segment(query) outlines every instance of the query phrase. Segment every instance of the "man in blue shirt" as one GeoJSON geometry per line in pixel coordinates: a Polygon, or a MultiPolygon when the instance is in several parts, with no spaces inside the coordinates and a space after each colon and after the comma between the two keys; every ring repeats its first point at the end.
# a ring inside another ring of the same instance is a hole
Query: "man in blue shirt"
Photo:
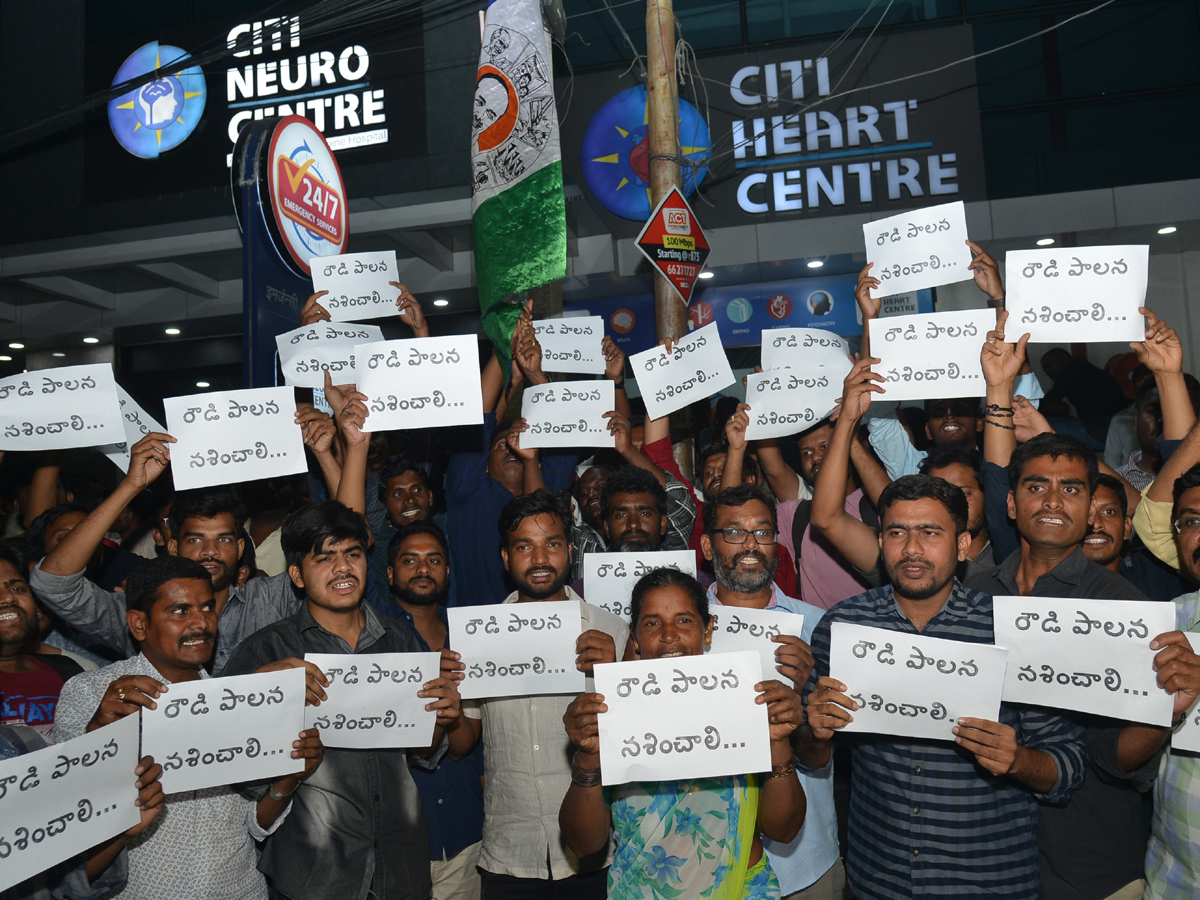
{"type": "MultiPolygon", "coordinates": [[[[846,871],[851,888],[860,900],[989,894],[1035,900],[1039,890],[1037,824],[1038,799],[1065,800],[1084,778],[1083,728],[1046,711],[1001,705],[1000,722],[963,717],[954,729],[956,744],[855,734],[846,871]]],[[[891,584],[844,601],[825,614],[812,636],[814,668],[806,690],[807,723],[798,730],[797,756],[805,765],[818,766],[829,761],[833,736],[851,720],[858,705],[848,696],[853,688],[829,676],[831,623],[850,622],[911,634],[988,644],[994,641],[991,597],[962,587],[953,576],[970,545],[967,502],[960,488],[928,475],[897,478],[879,497],[881,553],[891,584]]]]}

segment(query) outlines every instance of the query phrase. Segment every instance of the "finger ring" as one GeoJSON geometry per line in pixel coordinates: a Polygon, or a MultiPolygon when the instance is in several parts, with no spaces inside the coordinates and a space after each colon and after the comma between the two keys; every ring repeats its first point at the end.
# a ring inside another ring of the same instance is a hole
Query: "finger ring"
{"type": "Polygon", "coordinates": [[[125,694],[123,688],[119,688],[117,694],[118,698],[121,702],[125,702],[125,694]]]}
{"type": "Polygon", "coordinates": [[[348,413],[350,409],[350,405],[348,404],[342,411],[340,415],[344,416],[348,413]]]}

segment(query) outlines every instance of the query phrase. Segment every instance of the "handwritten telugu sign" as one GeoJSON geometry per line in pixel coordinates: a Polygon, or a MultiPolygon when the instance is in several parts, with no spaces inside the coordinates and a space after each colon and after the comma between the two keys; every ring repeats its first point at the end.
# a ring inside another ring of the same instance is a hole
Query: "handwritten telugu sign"
{"type": "Polygon", "coordinates": [[[365,655],[305,653],[305,660],[316,665],[328,677],[327,699],[319,705],[305,707],[305,728],[319,728],[324,746],[361,749],[427,747],[431,744],[437,716],[436,711],[427,711],[424,706],[431,701],[416,696],[425,683],[439,677],[441,654],[436,652],[417,653],[386,653],[365,655]]]}
{"type": "Polygon", "coordinates": [[[234,483],[305,472],[307,468],[300,427],[295,424],[294,390],[288,386],[207,393],[164,399],[169,432],[178,442],[171,446],[172,470],[175,488],[181,490],[234,483]]]}
{"type": "MultiPolygon", "coordinates": [[[[1195,703],[1186,713],[1182,722],[1171,738],[1171,746],[1173,751],[1182,751],[1194,753],[1200,753],[1200,703],[1195,703]]],[[[1194,653],[1200,653],[1200,633],[1185,633],[1194,653]]]]}
{"type": "Polygon", "coordinates": [[[110,364],[105,363],[57,368],[11,376],[0,380],[0,450],[48,450],[116,444],[126,440],[115,381],[110,364]]]}
{"type": "Polygon", "coordinates": [[[746,400],[750,407],[746,438],[750,440],[783,437],[797,433],[822,420],[834,410],[843,390],[843,381],[852,364],[846,359],[842,359],[841,364],[770,370],[762,373],[752,373],[747,377],[746,400]]]}
{"type": "Polygon", "coordinates": [[[388,341],[356,347],[359,390],[368,396],[369,416],[365,425],[368,431],[438,427],[481,423],[483,418],[477,338],[473,334],[388,341]]]}
{"type": "Polygon", "coordinates": [[[758,654],[749,651],[601,664],[595,666],[595,690],[604,696],[609,711],[598,716],[602,776],[605,786],[633,781],[656,781],[714,777],[767,771],[771,768],[769,728],[765,705],[756,704],[754,686],[761,678],[758,654]]]}
{"type": "Polygon", "coordinates": [[[765,371],[790,368],[804,368],[822,365],[838,366],[847,362],[851,351],[845,338],[820,329],[790,328],[763,329],[761,344],[761,366],[765,371]]]}
{"type": "Polygon", "coordinates": [[[871,369],[885,377],[885,400],[907,400],[981,396],[987,392],[979,357],[988,332],[995,327],[995,312],[989,309],[920,314],[870,320],[869,325],[870,351],[880,362],[871,369]]]}
{"type": "Polygon", "coordinates": [[[145,411],[121,386],[117,384],[116,388],[125,436],[121,443],[101,446],[97,448],[123,471],[127,471],[131,458],[131,447],[145,435],[154,432],[165,433],[166,429],[145,411]]]}
{"type": "Polygon", "coordinates": [[[467,669],[458,690],[464,699],[545,694],[579,693],[584,690],[585,675],[576,668],[576,641],[582,630],[581,610],[578,601],[547,601],[450,608],[448,612],[450,643],[460,655],[467,669]]]}
{"type": "Polygon", "coordinates": [[[972,258],[970,250],[966,244],[967,234],[964,202],[958,202],[914,210],[864,224],[863,229],[868,263],[875,263],[870,274],[882,281],[876,295],[893,295],[972,279],[973,275],[969,268],[972,258]]]}
{"type": "Polygon", "coordinates": [[[939,639],[847,623],[834,623],[831,628],[830,675],[848,686],[848,695],[861,706],[852,713],[854,721],[842,729],[847,732],[869,732],[917,738],[954,740],[952,729],[962,716],[997,721],[1004,687],[1007,651],[997,646],[939,639]]]}
{"type": "Polygon", "coordinates": [[[127,830],[140,821],[134,771],[140,759],[138,717],[130,716],[75,739],[0,762],[0,893],[17,884],[127,830]]]}
{"type": "Polygon", "coordinates": [[[1011,339],[1029,331],[1032,342],[1069,342],[1142,341],[1145,336],[1145,321],[1138,308],[1145,304],[1148,279],[1148,245],[1118,245],[1091,247],[1053,248],[1008,252],[1005,261],[1006,306],[1010,313],[1007,327],[1011,339]]]}
{"type": "Polygon", "coordinates": [[[1005,701],[1092,713],[1128,721],[1167,727],[1171,723],[1172,697],[1157,686],[1150,641],[1159,634],[1174,630],[1174,604],[1110,600],[1083,600],[996,596],[993,600],[996,645],[1009,648],[1009,662],[1004,691],[1005,701]]]}
{"type": "Polygon", "coordinates": [[[552,372],[574,374],[602,374],[605,370],[605,360],[602,349],[604,334],[604,318],[600,316],[588,316],[541,320],[533,322],[538,342],[542,350],[542,368],[544,372],[552,372]]]}
{"type": "Polygon", "coordinates": [[[377,326],[318,322],[277,336],[276,340],[281,368],[288,384],[316,389],[324,387],[324,373],[329,372],[333,384],[356,384],[355,350],[357,345],[383,341],[382,330],[377,326]]]}
{"type": "Polygon", "coordinates": [[[614,382],[607,380],[593,381],[557,382],[526,388],[521,410],[530,428],[520,436],[521,446],[527,448],[581,447],[615,447],[615,440],[608,430],[608,419],[603,418],[604,414],[614,410],[614,382]]]}
{"type": "Polygon", "coordinates": [[[667,354],[663,347],[656,347],[630,357],[630,362],[650,418],[661,418],[699,399],[707,398],[733,383],[735,379],[721,343],[717,326],[714,322],[680,339],[671,354],[667,354]]]}
{"type": "Polygon", "coordinates": [[[328,310],[334,323],[393,316],[397,313],[396,302],[400,292],[388,282],[398,280],[395,251],[379,251],[312,258],[310,264],[314,291],[330,291],[318,301],[328,310]]]}
{"type": "Polygon", "coordinates": [[[293,668],[280,671],[209,679],[171,684],[169,691],[157,700],[157,709],[142,711],[142,753],[152,755],[163,766],[162,785],[166,794],[280,777],[303,770],[303,760],[291,759],[292,745],[305,726],[305,670],[293,668]]]}
{"type": "Polygon", "coordinates": [[[658,568],[671,568],[696,577],[696,557],[694,551],[675,551],[584,553],[584,596],[587,601],[608,611],[630,622],[630,599],[634,587],[640,578],[658,568]]]}
{"type": "Polygon", "coordinates": [[[801,637],[804,624],[804,615],[780,609],[763,609],[726,606],[711,606],[714,623],[710,653],[723,653],[750,650],[759,654],[762,670],[761,679],[780,679],[788,683],[777,670],[776,650],[784,645],[773,640],[774,636],[785,635],[801,637]]]}

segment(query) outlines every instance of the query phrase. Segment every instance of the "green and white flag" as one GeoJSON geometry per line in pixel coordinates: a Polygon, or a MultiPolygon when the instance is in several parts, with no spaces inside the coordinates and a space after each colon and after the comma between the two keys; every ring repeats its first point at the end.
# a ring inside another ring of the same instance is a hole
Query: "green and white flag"
{"type": "Polygon", "coordinates": [[[504,301],[508,296],[564,277],[567,249],[561,154],[548,39],[544,29],[539,0],[490,0],[487,8],[472,116],[473,235],[476,277],[484,327],[505,362],[508,358],[512,334],[522,306],[504,301]]]}

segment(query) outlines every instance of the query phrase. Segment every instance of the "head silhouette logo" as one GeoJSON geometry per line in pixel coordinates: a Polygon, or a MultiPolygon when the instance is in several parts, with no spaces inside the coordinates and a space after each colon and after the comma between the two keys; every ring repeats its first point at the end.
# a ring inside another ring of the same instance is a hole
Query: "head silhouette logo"
{"type": "Polygon", "coordinates": [[[152,159],[180,145],[196,128],[204,111],[206,98],[206,82],[200,67],[185,65],[190,55],[178,47],[151,42],[138,49],[125,60],[114,78],[113,87],[154,73],[157,77],[111,100],[108,105],[110,125],[114,135],[123,148],[135,156],[152,159]]]}

